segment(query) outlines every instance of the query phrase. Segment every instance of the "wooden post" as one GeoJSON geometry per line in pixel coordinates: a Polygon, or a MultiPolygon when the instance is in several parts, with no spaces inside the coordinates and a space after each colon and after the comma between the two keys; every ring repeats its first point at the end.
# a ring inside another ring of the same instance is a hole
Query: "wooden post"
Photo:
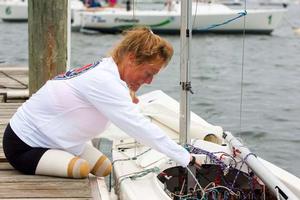
{"type": "Polygon", "coordinates": [[[30,95],[34,93],[48,80],[60,73],[65,71],[68,57],[67,48],[67,35],[68,26],[67,28],[68,10],[68,0],[28,0],[28,19],[29,41],[29,89],[30,95]]]}

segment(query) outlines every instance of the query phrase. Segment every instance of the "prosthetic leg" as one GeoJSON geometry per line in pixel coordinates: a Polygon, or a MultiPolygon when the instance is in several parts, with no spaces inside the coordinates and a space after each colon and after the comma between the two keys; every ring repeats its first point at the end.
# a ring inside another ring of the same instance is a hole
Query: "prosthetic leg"
{"type": "Polygon", "coordinates": [[[41,158],[37,166],[35,174],[42,175],[46,175],[62,177],[77,178],[83,178],[87,177],[90,171],[89,165],[87,161],[78,157],[75,156],[65,151],[53,149],[47,150],[41,158]]]}
{"type": "Polygon", "coordinates": [[[79,178],[83,178],[87,177],[89,173],[91,173],[99,177],[107,176],[112,170],[112,165],[109,159],[98,150],[92,146],[88,144],[86,144],[84,151],[80,156],[75,156],[70,153],[61,150],[51,149],[45,152],[41,158],[38,164],[36,169],[35,174],[42,175],[56,176],[60,177],[79,178]]]}
{"type": "Polygon", "coordinates": [[[89,162],[90,168],[90,173],[94,174],[95,176],[102,177],[106,176],[110,174],[112,170],[112,165],[109,159],[101,152],[97,149],[91,145],[87,144],[86,145],[84,151],[80,156],[82,158],[89,162]]]}

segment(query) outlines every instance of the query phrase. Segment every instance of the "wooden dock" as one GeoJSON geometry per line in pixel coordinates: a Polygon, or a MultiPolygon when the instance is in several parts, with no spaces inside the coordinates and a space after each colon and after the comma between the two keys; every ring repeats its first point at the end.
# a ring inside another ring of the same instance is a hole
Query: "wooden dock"
{"type": "Polygon", "coordinates": [[[58,199],[78,200],[89,199],[107,199],[102,195],[106,193],[101,192],[101,187],[104,188],[103,182],[102,180],[91,175],[89,178],[83,179],[55,178],[57,177],[30,175],[25,175],[13,169],[13,168],[7,161],[3,152],[2,141],[3,133],[9,120],[16,111],[17,109],[28,96],[28,90],[26,86],[28,82],[28,75],[26,69],[6,69],[0,68],[0,101],[1,99],[0,108],[0,199],[15,199],[22,200],[35,199],[44,200],[49,199],[53,200],[58,199]]]}
{"type": "Polygon", "coordinates": [[[26,67],[18,67],[7,66],[3,67],[0,67],[0,102],[12,102],[17,101],[21,102],[27,99],[29,95],[28,84],[28,68],[26,67]]]}

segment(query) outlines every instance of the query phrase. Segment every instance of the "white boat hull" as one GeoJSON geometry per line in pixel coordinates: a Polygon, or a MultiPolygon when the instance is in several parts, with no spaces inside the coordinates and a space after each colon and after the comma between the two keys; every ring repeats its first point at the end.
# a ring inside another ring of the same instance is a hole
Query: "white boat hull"
{"type": "MultiPolygon", "coordinates": [[[[1,20],[9,22],[22,21],[28,21],[28,2],[27,0],[21,1],[23,0],[6,0],[8,1],[3,0],[5,1],[0,1],[0,19],[3,19],[1,20]]],[[[73,19],[75,10],[77,11],[85,9],[85,7],[83,3],[81,1],[77,0],[72,0],[70,1],[71,15],[71,19],[73,19]]]]}
{"type": "MultiPolygon", "coordinates": [[[[145,25],[151,27],[154,31],[163,32],[179,32],[180,28],[180,9],[170,11],[164,10],[159,11],[157,10],[144,10],[126,11],[125,9],[117,8],[88,11],[83,11],[77,14],[81,16],[81,24],[82,28],[103,31],[118,31],[136,25],[145,25]]],[[[193,31],[198,32],[242,32],[244,28],[244,18],[242,17],[224,25],[215,27],[215,28],[208,30],[212,25],[219,24],[238,16],[241,10],[233,10],[221,4],[202,4],[194,9],[193,17],[196,16],[193,20],[193,31]]],[[[271,33],[279,24],[282,19],[283,15],[286,11],[285,9],[261,9],[259,10],[247,10],[245,31],[249,32],[264,33],[271,33]]]]}
{"type": "Polygon", "coordinates": [[[0,18],[4,21],[27,21],[28,19],[27,2],[19,1],[2,1],[4,2],[0,2],[0,18]]]}
{"type": "MultiPolygon", "coordinates": [[[[113,141],[113,148],[112,153],[114,165],[113,169],[115,186],[116,198],[124,200],[172,200],[164,189],[165,186],[159,181],[155,172],[151,172],[146,174],[140,175],[139,172],[157,167],[160,173],[166,169],[176,166],[174,162],[164,155],[145,146],[135,143],[135,140],[129,137],[119,129],[112,124],[110,127],[101,137],[108,138],[113,141]],[[122,160],[130,158],[139,155],[136,160],[122,160]],[[127,178],[135,174],[139,174],[136,178],[127,178]]],[[[151,119],[151,121],[159,126],[173,139],[178,141],[178,130],[179,110],[179,104],[173,99],[160,91],[155,91],[140,97],[140,107],[142,112],[151,119]]],[[[235,168],[247,173],[249,168],[245,164],[240,169],[242,163],[232,150],[232,147],[224,141],[222,145],[202,140],[207,134],[213,133],[219,137],[223,131],[221,127],[211,125],[198,116],[193,113],[191,116],[191,136],[193,139],[193,145],[209,152],[222,152],[215,155],[221,158],[222,154],[226,153],[237,159],[238,164],[235,168]]],[[[266,176],[269,177],[273,176],[278,179],[290,190],[296,195],[296,199],[300,197],[300,179],[288,172],[258,157],[257,168],[262,163],[261,167],[268,169],[266,176]]],[[[202,155],[197,157],[204,163],[209,164],[211,161],[202,155]]],[[[232,160],[223,159],[224,163],[228,163],[232,160]]]]}

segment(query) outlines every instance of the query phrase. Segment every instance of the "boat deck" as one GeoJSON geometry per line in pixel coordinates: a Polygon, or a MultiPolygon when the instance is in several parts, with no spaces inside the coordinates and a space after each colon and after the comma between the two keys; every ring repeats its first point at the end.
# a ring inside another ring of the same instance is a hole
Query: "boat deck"
{"type": "Polygon", "coordinates": [[[2,141],[3,133],[10,118],[21,104],[28,96],[28,90],[21,83],[17,82],[20,81],[26,85],[28,84],[28,79],[27,70],[24,68],[5,70],[7,69],[0,68],[0,199],[37,199],[42,200],[49,199],[53,200],[58,199],[72,199],[76,200],[91,199],[103,199],[100,192],[101,188],[101,179],[91,175],[89,178],[83,179],[55,178],[57,177],[30,175],[24,175],[14,169],[7,161],[3,152],[2,145],[2,141]],[[18,89],[12,89],[14,88],[20,88],[18,89]]]}

